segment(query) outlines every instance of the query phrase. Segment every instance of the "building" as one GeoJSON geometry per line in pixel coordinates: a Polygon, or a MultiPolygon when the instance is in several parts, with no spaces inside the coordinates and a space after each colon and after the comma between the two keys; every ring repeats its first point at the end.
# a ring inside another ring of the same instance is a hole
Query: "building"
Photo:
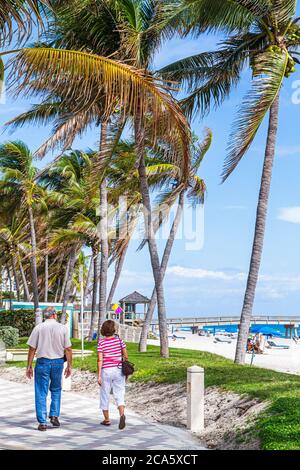
{"type": "Polygon", "coordinates": [[[150,299],[136,291],[135,291],[130,294],[126,296],[119,300],[119,303],[124,313],[124,319],[125,323],[130,321],[139,320],[143,321],[147,312],[147,308],[150,302],[150,299]],[[139,310],[138,306],[142,306],[142,310],[139,310]]]}

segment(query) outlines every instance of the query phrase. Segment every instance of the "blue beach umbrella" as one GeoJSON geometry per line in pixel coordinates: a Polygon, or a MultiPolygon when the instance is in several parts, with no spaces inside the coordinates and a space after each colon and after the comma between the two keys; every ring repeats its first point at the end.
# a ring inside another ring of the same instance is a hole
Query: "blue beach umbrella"
{"type": "Polygon", "coordinates": [[[238,327],[235,325],[229,325],[229,326],[225,328],[225,331],[228,333],[237,333],[238,331],[238,327]]]}
{"type": "Polygon", "coordinates": [[[260,333],[267,336],[269,335],[281,337],[282,335],[280,331],[272,327],[268,326],[255,326],[251,328],[251,332],[256,333],[260,333]]]}

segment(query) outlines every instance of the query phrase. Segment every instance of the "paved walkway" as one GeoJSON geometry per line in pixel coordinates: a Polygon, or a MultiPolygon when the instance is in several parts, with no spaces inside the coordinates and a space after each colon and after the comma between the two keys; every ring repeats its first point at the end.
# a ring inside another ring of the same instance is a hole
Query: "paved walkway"
{"type": "Polygon", "coordinates": [[[111,412],[112,423],[111,427],[103,427],[99,425],[99,407],[98,400],[86,397],[77,393],[63,392],[62,407],[61,428],[50,428],[45,432],[39,432],[35,421],[34,406],[34,394],[33,385],[22,384],[8,381],[0,378],[0,448],[13,449],[45,449],[49,450],[62,449],[68,450],[79,449],[112,450],[117,449],[168,450],[199,450],[203,449],[192,435],[186,430],[150,423],[146,419],[142,418],[127,410],[127,428],[123,431],[118,430],[118,416],[114,405],[111,412]]]}

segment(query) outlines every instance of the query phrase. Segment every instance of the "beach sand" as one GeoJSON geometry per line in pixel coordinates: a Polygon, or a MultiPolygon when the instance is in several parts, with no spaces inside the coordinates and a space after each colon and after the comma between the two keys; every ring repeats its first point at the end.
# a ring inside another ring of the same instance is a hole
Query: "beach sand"
{"type": "MultiPolygon", "coordinates": [[[[253,362],[253,365],[282,372],[291,373],[300,375],[300,341],[297,345],[292,339],[276,338],[272,340],[277,344],[282,344],[290,346],[290,349],[265,349],[265,354],[255,355],[253,362]]],[[[190,349],[204,351],[220,355],[233,360],[235,355],[236,343],[236,338],[231,339],[231,344],[225,343],[214,343],[215,337],[198,336],[198,335],[183,331],[179,331],[174,334],[184,337],[186,339],[178,339],[174,340],[169,337],[169,346],[175,348],[190,349]]],[[[159,345],[159,340],[148,340],[148,344],[159,345]]],[[[246,354],[246,363],[250,365],[251,359],[251,354],[246,354]]],[[[219,338],[229,338],[222,335],[215,335],[219,338]]]]}

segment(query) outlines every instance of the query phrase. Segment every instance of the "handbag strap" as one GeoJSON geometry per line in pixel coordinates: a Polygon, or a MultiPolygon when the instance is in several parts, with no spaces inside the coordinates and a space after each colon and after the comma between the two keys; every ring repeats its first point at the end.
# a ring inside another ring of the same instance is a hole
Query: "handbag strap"
{"type": "Polygon", "coordinates": [[[119,335],[116,335],[116,336],[119,340],[121,352],[121,359],[122,363],[124,361],[123,350],[121,338],[120,339],[119,335]]]}

